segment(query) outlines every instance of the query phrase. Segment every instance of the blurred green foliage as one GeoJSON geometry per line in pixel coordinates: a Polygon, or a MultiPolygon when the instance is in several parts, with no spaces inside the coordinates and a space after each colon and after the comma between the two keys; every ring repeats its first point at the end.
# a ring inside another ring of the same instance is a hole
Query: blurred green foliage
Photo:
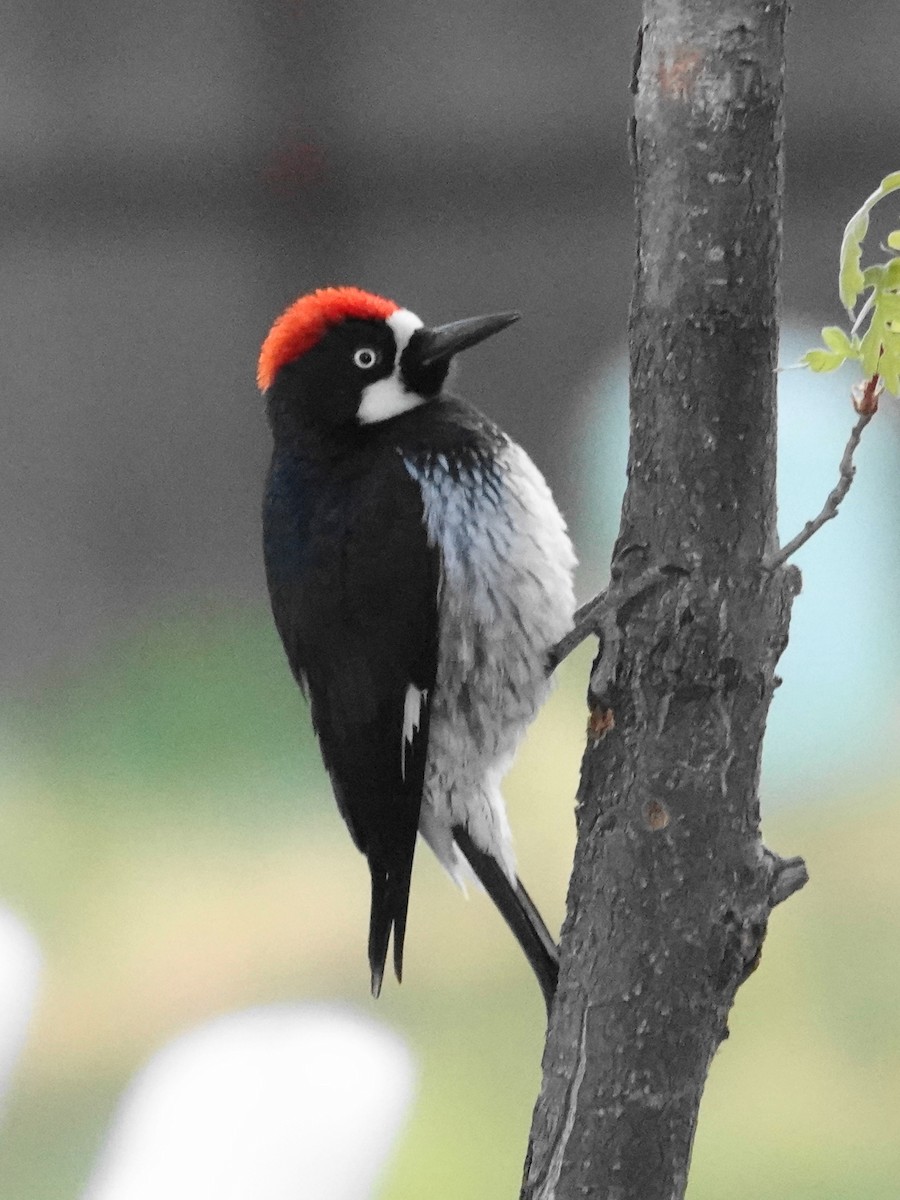
{"type": "MultiPolygon", "coordinates": [[[[404,986],[389,985],[376,1006],[367,995],[365,957],[368,887],[364,862],[353,849],[333,806],[304,711],[265,611],[179,614],[124,637],[79,667],[61,671],[0,714],[8,748],[0,853],[0,894],[35,928],[48,958],[42,998],[0,1141],[0,1196],[59,1200],[79,1194],[119,1093],[135,1069],[169,1037],[217,1012],[282,999],[335,998],[382,1018],[408,1038],[420,1062],[420,1096],[382,1192],[389,1199],[516,1197],[531,1112],[539,1080],[544,1018],[539,993],[516,947],[482,894],[464,901],[425,852],[416,861],[404,986]]],[[[900,816],[895,795],[810,796],[766,825],[773,848],[807,855],[813,882],[774,916],[761,968],[743,988],[705,1096],[689,1196],[694,1200],[791,1196],[793,1200],[896,1200],[900,1175],[900,1037],[895,1008],[900,986],[900,883],[894,866],[900,816]]],[[[586,648],[563,668],[560,686],[526,744],[507,787],[523,876],[551,923],[560,921],[574,836],[572,810],[584,725],[583,695],[590,651],[586,648]]]]}

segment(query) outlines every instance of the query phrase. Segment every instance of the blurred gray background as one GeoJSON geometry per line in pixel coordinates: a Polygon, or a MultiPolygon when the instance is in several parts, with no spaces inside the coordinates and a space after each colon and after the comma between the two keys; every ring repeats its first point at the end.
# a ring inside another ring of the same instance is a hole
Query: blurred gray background
{"type": "MultiPolygon", "coordinates": [[[[8,680],[89,649],[102,632],[185,597],[261,597],[257,510],[268,440],[253,377],[256,352],[272,318],[294,296],[317,285],[350,282],[385,293],[435,322],[513,305],[526,315],[520,327],[467,362],[463,389],[533,450],[569,512],[584,495],[572,452],[590,378],[623,344],[631,273],[632,229],[626,126],[638,4],[538,3],[531,0],[456,0],[455,4],[250,2],[120,5],[94,0],[63,4],[7,4],[0,50],[0,155],[3,244],[2,469],[0,473],[0,662],[8,680]]],[[[896,7],[890,0],[872,0],[852,7],[838,0],[798,3],[790,20],[785,305],[822,323],[836,318],[835,261],[840,228],[859,201],[897,161],[896,7]]]]}

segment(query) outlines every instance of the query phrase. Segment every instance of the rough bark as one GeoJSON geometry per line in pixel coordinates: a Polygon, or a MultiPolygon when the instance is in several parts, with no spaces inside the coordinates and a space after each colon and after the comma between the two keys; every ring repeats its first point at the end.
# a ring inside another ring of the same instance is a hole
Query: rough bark
{"type": "Polygon", "coordinates": [[[545,1049],[543,1086],[536,1107],[522,1193],[527,1200],[670,1200],[683,1196],[702,1089],[738,987],[758,960],[771,908],[806,882],[802,860],[780,860],[760,842],[758,791],[761,744],[799,573],[773,560],[777,550],[775,489],[777,312],[781,233],[784,0],[646,0],[634,76],[635,111],[632,132],[637,218],[637,260],[631,319],[631,437],[627,487],[609,587],[593,614],[601,645],[589,688],[590,721],[577,808],[578,841],[561,947],[561,977],[545,1049]]]}

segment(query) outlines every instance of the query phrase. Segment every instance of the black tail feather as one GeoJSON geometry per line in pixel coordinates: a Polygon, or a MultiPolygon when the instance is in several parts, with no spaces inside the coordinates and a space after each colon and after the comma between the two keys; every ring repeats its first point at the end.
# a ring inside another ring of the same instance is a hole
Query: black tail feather
{"type": "Polygon", "coordinates": [[[368,955],[371,974],[371,990],[373,997],[377,998],[380,994],[393,919],[388,899],[388,884],[386,872],[377,871],[374,865],[370,864],[371,878],[371,901],[368,955]]]}
{"type": "Polygon", "coordinates": [[[558,948],[530,897],[518,878],[514,887],[501,866],[496,860],[475,846],[468,832],[461,826],[455,826],[453,832],[456,843],[519,943],[538,980],[549,1014],[557,986],[559,966],[558,948]]]}
{"type": "Polygon", "coordinates": [[[370,859],[371,887],[371,905],[368,954],[371,973],[371,994],[377,998],[380,993],[391,934],[393,928],[393,956],[395,972],[398,982],[402,981],[403,953],[406,928],[412,861],[411,855],[407,866],[400,870],[381,867],[370,859]]]}

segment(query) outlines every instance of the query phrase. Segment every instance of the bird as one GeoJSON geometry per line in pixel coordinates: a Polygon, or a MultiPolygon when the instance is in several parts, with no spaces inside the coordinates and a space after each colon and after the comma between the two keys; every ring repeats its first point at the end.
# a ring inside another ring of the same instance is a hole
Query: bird
{"type": "Polygon", "coordinates": [[[429,327],[408,308],[357,287],[334,285],[300,296],[277,317],[261,347],[256,371],[273,443],[263,502],[263,551],[272,612],[293,676],[309,701],[312,723],[340,813],[370,869],[371,899],[368,950],[372,995],[380,995],[391,938],[395,976],[401,981],[413,859],[419,833],[458,885],[476,876],[518,940],[538,980],[549,1014],[560,966],[556,943],[517,874],[510,827],[500,786],[526,729],[551,690],[549,651],[573,628],[575,555],[564,520],[543,477],[526,452],[481,412],[446,388],[454,356],[513,324],[521,314],[507,311],[429,327]]]}

